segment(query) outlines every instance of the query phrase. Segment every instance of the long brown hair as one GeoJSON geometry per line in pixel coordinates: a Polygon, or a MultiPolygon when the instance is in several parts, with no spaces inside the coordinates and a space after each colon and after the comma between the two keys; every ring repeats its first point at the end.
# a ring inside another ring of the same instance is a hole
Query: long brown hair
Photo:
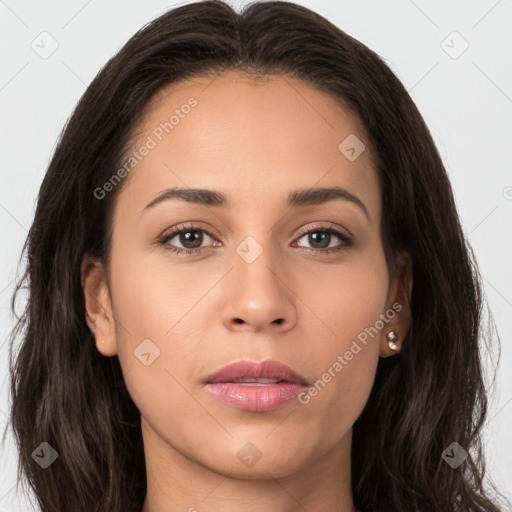
{"type": "Polygon", "coordinates": [[[414,282],[410,303],[412,324],[399,355],[379,361],[375,383],[365,409],[354,425],[352,452],[352,487],[354,504],[360,511],[431,512],[435,511],[498,512],[496,488],[492,498],[485,484],[481,434],[488,407],[481,348],[482,286],[474,255],[463,234],[448,176],[425,122],[402,84],[378,55],[311,10],[279,0],[252,4],[239,13],[220,1],[204,1],[172,9],[138,31],[93,79],[65,127],[40,188],[34,220],[22,251],[27,255],[27,268],[16,284],[12,307],[21,288],[28,288],[28,301],[11,335],[10,358],[13,429],[19,451],[18,476],[26,478],[44,512],[140,512],[146,492],[146,475],[139,413],[125,387],[118,358],[101,356],[87,324],[80,278],[80,263],[85,252],[109,262],[113,206],[123,182],[101,201],[94,194],[121,165],[123,153],[129,148],[141,116],[156,91],[179,80],[235,69],[256,75],[272,74],[295,77],[332,96],[362,120],[375,155],[384,203],[381,232],[390,274],[395,273],[395,255],[404,250],[411,254],[414,282]],[[44,470],[30,456],[41,442],[48,442],[59,454],[57,461],[44,470]],[[469,453],[467,460],[454,470],[441,455],[455,441],[469,453]],[[19,350],[13,343],[21,336],[19,350]]]}

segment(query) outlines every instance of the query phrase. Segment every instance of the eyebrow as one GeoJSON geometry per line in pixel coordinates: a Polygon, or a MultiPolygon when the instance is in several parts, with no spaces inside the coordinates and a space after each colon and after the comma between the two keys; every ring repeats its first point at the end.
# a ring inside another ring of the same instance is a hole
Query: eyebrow
{"type": "MultiPolygon", "coordinates": [[[[341,200],[350,202],[358,206],[371,224],[371,219],[368,210],[362,201],[356,196],[343,188],[335,186],[326,188],[307,189],[291,191],[288,196],[286,204],[291,208],[296,208],[320,204],[334,200],[341,200]]],[[[226,195],[217,191],[206,189],[191,189],[171,188],[165,190],[156,197],[148,204],[144,208],[142,213],[165,201],[173,199],[177,199],[192,203],[215,207],[232,208],[231,203],[226,195]]]]}

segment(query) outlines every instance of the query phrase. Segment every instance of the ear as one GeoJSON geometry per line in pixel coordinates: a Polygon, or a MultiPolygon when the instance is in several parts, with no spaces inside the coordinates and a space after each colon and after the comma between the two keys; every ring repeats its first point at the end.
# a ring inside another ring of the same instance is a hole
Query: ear
{"type": "Polygon", "coordinates": [[[117,345],[115,333],[115,325],[112,311],[110,295],[105,269],[103,263],[98,258],[93,258],[86,254],[82,259],[81,270],[81,279],[82,289],[84,294],[86,321],[96,340],[96,346],[99,352],[106,356],[112,356],[117,354],[117,345]]]}
{"type": "Polygon", "coordinates": [[[393,310],[394,314],[387,323],[385,327],[381,338],[380,353],[380,357],[387,357],[395,355],[400,351],[404,340],[409,330],[411,322],[410,301],[413,283],[412,272],[412,261],[408,252],[403,252],[399,254],[397,261],[398,269],[397,274],[391,282],[389,288],[386,311],[391,313],[387,317],[390,317],[393,310]],[[392,331],[398,336],[395,344],[399,348],[395,350],[389,348],[387,334],[392,331]]]}

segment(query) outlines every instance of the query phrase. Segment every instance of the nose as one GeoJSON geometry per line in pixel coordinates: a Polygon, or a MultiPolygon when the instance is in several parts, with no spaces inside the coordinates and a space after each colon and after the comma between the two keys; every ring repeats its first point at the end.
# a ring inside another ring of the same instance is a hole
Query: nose
{"type": "Polygon", "coordinates": [[[271,261],[272,256],[270,250],[265,250],[253,263],[248,263],[241,258],[235,259],[235,265],[224,284],[225,301],[223,306],[222,321],[226,328],[233,331],[247,331],[270,335],[285,332],[295,325],[297,318],[296,308],[293,301],[295,297],[289,275],[282,270],[277,270],[276,263],[271,261]]]}

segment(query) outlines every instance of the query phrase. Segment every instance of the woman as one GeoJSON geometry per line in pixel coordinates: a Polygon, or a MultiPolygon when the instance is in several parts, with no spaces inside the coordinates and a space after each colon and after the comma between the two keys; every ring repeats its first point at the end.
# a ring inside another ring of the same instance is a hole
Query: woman
{"type": "Polygon", "coordinates": [[[31,296],[12,338],[23,330],[21,350],[12,359],[12,424],[20,450],[20,476],[25,474],[44,511],[310,510],[363,511],[498,511],[498,500],[486,491],[480,433],[487,411],[480,355],[481,286],[476,264],[463,235],[447,175],[425,123],[403,86],[377,55],[315,13],[296,5],[280,2],[255,3],[239,14],[223,3],[206,1],[173,9],[137,32],[91,83],[66,126],[41,187],[34,221],[27,240],[28,268],[17,289],[28,281],[31,296]]]}

